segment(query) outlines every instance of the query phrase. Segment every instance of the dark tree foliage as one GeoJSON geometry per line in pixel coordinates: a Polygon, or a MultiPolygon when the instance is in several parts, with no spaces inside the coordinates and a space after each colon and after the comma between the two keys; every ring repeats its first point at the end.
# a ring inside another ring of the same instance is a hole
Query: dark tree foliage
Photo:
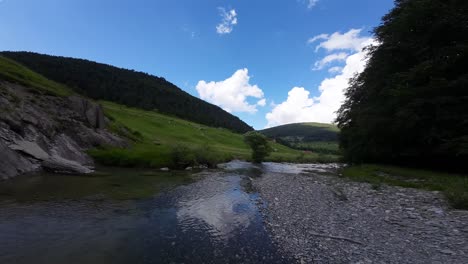
{"type": "Polygon", "coordinates": [[[338,125],[341,130],[340,143],[348,160],[354,162],[378,162],[399,163],[450,168],[456,167],[467,167],[468,157],[468,0],[397,0],[395,8],[383,18],[382,24],[374,30],[379,46],[370,48],[370,57],[366,70],[352,80],[346,95],[347,99],[339,111],[337,121],[338,125]]]}
{"type": "Polygon", "coordinates": [[[270,155],[272,149],[267,138],[262,134],[258,132],[254,131],[249,131],[251,132],[247,132],[244,136],[244,140],[246,144],[250,146],[252,150],[252,160],[256,163],[261,163],[266,157],[270,155]]]}
{"type": "Polygon", "coordinates": [[[242,133],[253,130],[249,125],[218,107],[192,96],[164,79],[147,74],[80,59],[51,56],[27,52],[2,52],[0,54],[14,60],[54,81],[65,84],[79,93],[94,99],[113,101],[122,104],[147,110],[154,110],[213,127],[221,127],[242,133]]]}

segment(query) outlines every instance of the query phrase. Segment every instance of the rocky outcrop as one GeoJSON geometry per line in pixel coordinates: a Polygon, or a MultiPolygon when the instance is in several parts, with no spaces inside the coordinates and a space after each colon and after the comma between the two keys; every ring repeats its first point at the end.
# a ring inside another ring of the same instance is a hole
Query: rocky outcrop
{"type": "Polygon", "coordinates": [[[7,178],[13,177],[17,175],[36,170],[39,168],[39,165],[33,163],[28,159],[11,149],[0,140],[0,180],[9,179],[7,178]]]}
{"type": "Polygon", "coordinates": [[[80,96],[58,97],[38,93],[35,89],[0,81],[0,179],[7,179],[17,175],[42,169],[54,172],[65,173],[91,173],[93,168],[93,160],[86,154],[85,150],[103,145],[125,147],[128,143],[123,139],[111,133],[105,129],[107,121],[100,105],[80,96]]]}

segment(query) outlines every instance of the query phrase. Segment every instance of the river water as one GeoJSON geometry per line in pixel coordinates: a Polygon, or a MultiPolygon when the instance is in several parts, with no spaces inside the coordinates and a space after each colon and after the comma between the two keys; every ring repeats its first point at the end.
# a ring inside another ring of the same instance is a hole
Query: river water
{"type": "MultiPolygon", "coordinates": [[[[269,163],[259,167],[243,162],[235,161],[224,165],[219,169],[194,172],[166,172],[103,168],[97,175],[87,176],[52,175],[46,174],[26,176],[0,183],[0,263],[67,263],[276,263],[291,263],[290,259],[279,252],[265,226],[260,208],[264,206],[258,194],[251,186],[251,179],[262,175],[265,171],[286,172],[299,172],[305,168],[294,165],[269,163]]],[[[314,170],[320,171],[320,166],[313,166],[314,170]]]]}

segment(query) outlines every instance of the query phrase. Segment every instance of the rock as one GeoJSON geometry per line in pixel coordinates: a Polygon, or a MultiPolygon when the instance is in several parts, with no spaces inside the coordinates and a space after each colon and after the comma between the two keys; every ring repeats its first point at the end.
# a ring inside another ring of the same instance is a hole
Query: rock
{"type": "Polygon", "coordinates": [[[0,81],[0,85],[6,92],[0,94],[0,109],[8,109],[0,115],[0,179],[10,178],[23,173],[36,171],[42,168],[50,171],[70,173],[88,173],[92,171],[90,168],[94,163],[86,152],[87,149],[103,146],[126,147],[129,143],[124,139],[113,134],[105,129],[106,121],[101,105],[80,96],[72,96],[67,98],[34,93],[34,90],[20,85],[0,81]],[[16,103],[9,94],[14,94],[16,99],[20,104],[16,103]]]}
{"type": "Polygon", "coordinates": [[[56,173],[73,174],[88,174],[94,172],[91,169],[82,165],[77,162],[65,159],[58,156],[51,156],[50,158],[42,162],[42,167],[46,170],[56,173]]]}
{"type": "Polygon", "coordinates": [[[42,149],[38,144],[34,142],[24,141],[18,141],[13,144],[9,146],[10,149],[22,152],[36,159],[41,160],[45,160],[49,158],[49,154],[42,149]]]}
{"type": "Polygon", "coordinates": [[[186,171],[190,171],[194,168],[190,167],[185,168],[186,171]]]}
{"type": "Polygon", "coordinates": [[[308,260],[304,263],[465,263],[468,256],[468,242],[466,238],[468,233],[468,211],[456,211],[447,207],[447,201],[438,193],[434,193],[423,190],[382,185],[378,193],[373,189],[371,184],[355,182],[340,177],[330,168],[329,172],[318,172],[306,175],[298,173],[293,169],[264,173],[259,177],[251,179],[253,187],[258,193],[265,206],[260,208],[271,236],[282,252],[308,260]],[[337,199],[334,190],[338,190],[345,192],[348,198],[346,203],[337,199]]]}
{"type": "Polygon", "coordinates": [[[162,171],[170,171],[170,169],[166,167],[159,169],[162,171]]]}
{"type": "Polygon", "coordinates": [[[105,119],[103,111],[101,106],[91,101],[81,97],[77,96],[70,96],[68,99],[70,103],[70,107],[76,111],[81,117],[86,119],[88,123],[91,127],[101,129],[105,128],[105,119]]]}
{"type": "Polygon", "coordinates": [[[84,165],[93,165],[93,161],[73,139],[68,136],[64,134],[59,134],[61,135],[56,136],[53,143],[52,151],[51,151],[53,155],[61,157],[68,160],[72,160],[84,165]]]}
{"type": "Polygon", "coordinates": [[[36,164],[20,155],[19,153],[10,149],[0,140],[0,179],[4,180],[16,176],[16,175],[36,170],[40,165],[36,164]]]}
{"type": "Polygon", "coordinates": [[[438,251],[444,254],[450,255],[454,255],[457,254],[453,251],[448,249],[442,249],[444,250],[440,250],[438,251]]]}

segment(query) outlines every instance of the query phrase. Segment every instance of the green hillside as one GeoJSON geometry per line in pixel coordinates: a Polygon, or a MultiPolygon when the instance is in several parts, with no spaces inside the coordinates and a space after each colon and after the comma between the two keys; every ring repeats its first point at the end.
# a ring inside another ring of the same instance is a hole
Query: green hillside
{"type": "Polygon", "coordinates": [[[306,150],[318,153],[340,155],[338,141],[339,129],[335,126],[330,124],[314,123],[296,123],[294,124],[289,124],[266,129],[259,131],[262,133],[278,142],[293,148],[301,150],[306,150]]]}
{"type": "Polygon", "coordinates": [[[28,52],[1,52],[0,54],[16,61],[52,80],[66,85],[78,93],[94,99],[110,101],[147,110],[155,110],[162,113],[176,116],[184,119],[214,127],[222,127],[237,132],[243,133],[254,129],[237,117],[228,113],[217,106],[208,103],[187,93],[163,78],[157,77],[144,73],[119,68],[86,60],[52,56],[28,52]]]}
{"type": "MultiPolygon", "coordinates": [[[[175,167],[183,167],[199,163],[212,165],[216,163],[233,159],[250,159],[250,149],[243,141],[243,136],[225,129],[209,127],[173,117],[150,111],[127,107],[109,102],[102,102],[106,113],[113,122],[112,129],[118,133],[126,133],[131,135],[135,142],[131,148],[125,149],[118,149],[114,148],[93,150],[89,152],[100,162],[107,165],[130,166],[160,167],[164,166],[175,167]]],[[[320,155],[313,153],[304,153],[276,143],[272,143],[274,151],[268,160],[277,161],[302,162],[309,161],[337,161],[336,156],[330,155],[320,155]]]]}
{"type": "Polygon", "coordinates": [[[19,84],[35,88],[42,92],[57,95],[69,95],[73,93],[70,89],[63,85],[47,79],[41,75],[34,72],[12,60],[4,57],[0,55],[0,79],[19,84]]]}
{"type": "MultiPolygon", "coordinates": [[[[101,148],[88,151],[97,161],[106,165],[120,166],[160,167],[167,167],[180,168],[198,164],[211,165],[236,158],[250,160],[251,149],[243,142],[243,135],[224,128],[211,127],[153,111],[149,111],[125,106],[113,102],[101,101],[105,113],[111,122],[108,128],[116,134],[129,139],[131,143],[128,148],[101,148]]],[[[39,74],[7,58],[0,56],[0,79],[29,87],[31,93],[61,96],[68,96],[74,93],[71,89],[64,85],[50,80],[39,74]]],[[[320,155],[313,153],[304,153],[276,143],[272,142],[273,152],[268,159],[272,161],[304,162],[325,161],[336,161],[336,156],[330,155],[320,155]]]]}

